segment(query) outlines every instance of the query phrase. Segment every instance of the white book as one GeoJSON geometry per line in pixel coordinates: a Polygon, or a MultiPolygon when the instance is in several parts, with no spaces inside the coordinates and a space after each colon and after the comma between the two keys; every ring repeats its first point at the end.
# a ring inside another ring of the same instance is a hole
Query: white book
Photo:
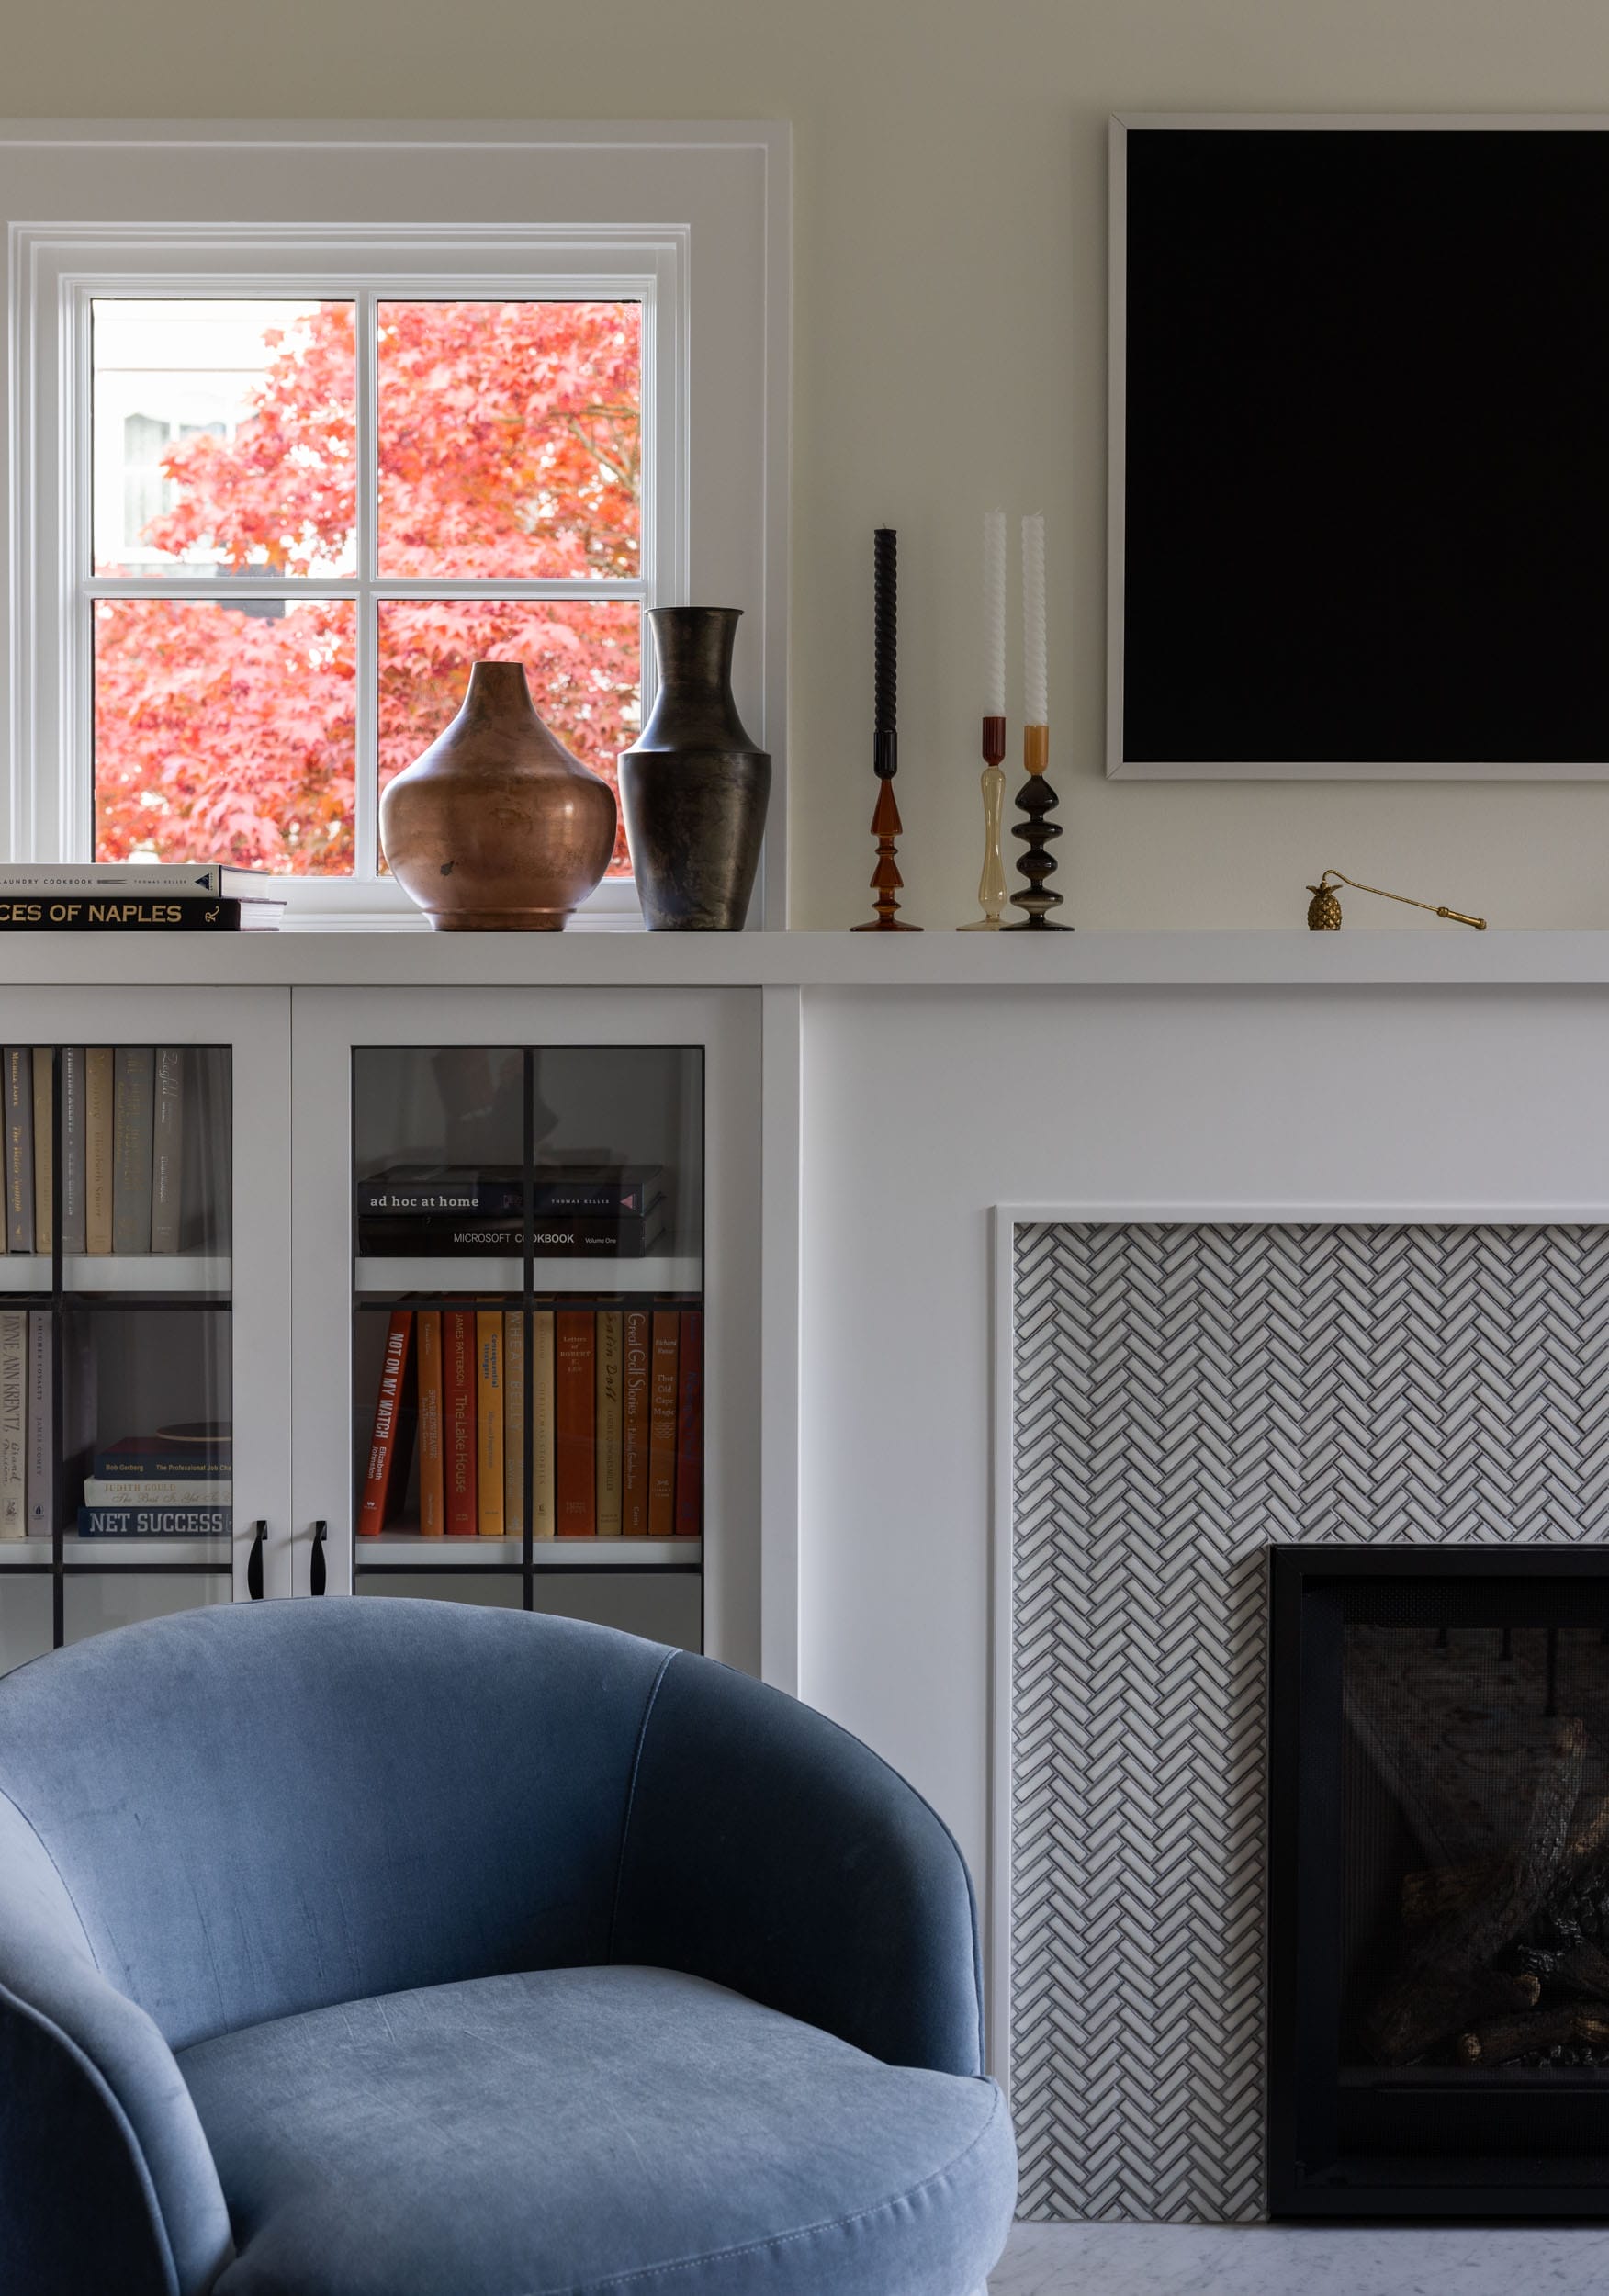
{"type": "Polygon", "coordinates": [[[86,1054],[84,1047],[63,1047],[62,1053],[62,1252],[82,1256],[86,1251],[85,1199],[85,1069],[86,1054]]]}
{"type": "Polygon", "coordinates": [[[171,1254],[179,1251],[183,1154],[184,1097],[184,1053],[180,1047],[159,1047],[155,1052],[152,1131],[150,1250],[154,1254],[171,1254]]]}
{"type": "Polygon", "coordinates": [[[34,1047],[32,1058],[33,1092],[34,1246],[36,1253],[48,1254],[52,1250],[54,1203],[54,1082],[51,1047],[34,1047]]]}
{"type": "Polygon", "coordinates": [[[279,882],[271,874],[240,870],[220,863],[171,864],[133,862],[96,864],[0,862],[0,894],[39,892],[77,896],[102,894],[111,896],[186,895],[221,897],[252,897],[268,891],[279,882]]]}
{"type": "Polygon", "coordinates": [[[53,1356],[51,1310],[33,1310],[28,1312],[27,1522],[28,1536],[50,1537],[52,1530],[55,1454],[53,1403],[53,1356]]]}
{"type": "Polygon", "coordinates": [[[27,1536],[28,1363],[28,1311],[9,1309],[0,1311],[0,1540],[19,1540],[27,1536]]]}
{"type": "Polygon", "coordinates": [[[4,1055],[4,1114],[6,1142],[6,1186],[9,1252],[31,1255],[35,1251],[32,1048],[6,1046],[4,1055]]]}
{"type": "Polygon", "coordinates": [[[169,1507],[191,1505],[203,1506],[229,1505],[233,1491],[230,1479],[200,1479],[108,1478],[91,1475],[84,1480],[84,1504],[107,1507],[143,1506],[169,1507]]]}

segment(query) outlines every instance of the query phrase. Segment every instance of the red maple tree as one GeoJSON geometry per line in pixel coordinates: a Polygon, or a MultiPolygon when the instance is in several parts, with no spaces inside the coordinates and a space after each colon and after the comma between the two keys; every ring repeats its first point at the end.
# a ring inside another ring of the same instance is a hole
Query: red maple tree
{"type": "MultiPolygon", "coordinates": [[[[414,580],[632,577],[639,567],[640,310],[634,303],[383,304],[379,311],[377,571],[414,580]]],[[[96,857],[217,860],[286,874],[350,874],[354,865],[357,710],[355,607],[350,600],[317,597],[290,603],[118,598],[96,603],[96,857]]],[[[193,571],[197,552],[231,574],[331,575],[351,570],[356,523],[355,378],[353,305],[330,302],[268,343],[273,356],[234,436],[195,435],[170,448],[162,465],[176,498],[143,539],[193,571]]],[[[378,606],[377,748],[380,785],[423,750],[456,712],[475,658],[524,661],[538,708],[572,751],[613,782],[616,753],[634,738],[639,686],[639,614],[630,600],[499,600],[386,599],[378,606]]],[[[612,870],[630,867],[622,836],[612,870]]]]}

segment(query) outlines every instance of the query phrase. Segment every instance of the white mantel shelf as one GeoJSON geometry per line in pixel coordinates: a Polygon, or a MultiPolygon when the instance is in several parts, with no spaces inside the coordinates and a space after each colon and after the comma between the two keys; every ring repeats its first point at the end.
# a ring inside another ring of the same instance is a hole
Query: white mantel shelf
{"type": "Polygon", "coordinates": [[[1473,931],[1447,925],[1438,929],[1354,930],[1315,936],[1303,929],[1147,932],[1086,930],[1065,935],[967,935],[950,930],[889,937],[839,932],[649,935],[645,933],[468,934],[298,929],[248,936],[21,934],[0,940],[0,987],[121,982],[132,985],[264,985],[336,983],[348,985],[764,986],[976,989],[1047,985],[1063,988],[1419,985],[1457,987],[1609,985],[1609,931],[1473,931]]]}

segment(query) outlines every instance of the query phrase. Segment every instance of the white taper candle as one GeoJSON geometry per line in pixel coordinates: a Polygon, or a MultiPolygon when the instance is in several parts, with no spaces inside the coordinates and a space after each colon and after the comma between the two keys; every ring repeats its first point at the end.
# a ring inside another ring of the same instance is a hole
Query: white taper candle
{"type": "Polygon", "coordinates": [[[1045,532],[1042,513],[1025,515],[1022,521],[1022,547],[1025,663],[1024,719],[1028,725],[1048,725],[1048,701],[1045,606],[1045,532]]]}
{"type": "Polygon", "coordinates": [[[1006,696],[1007,540],[1006,514],[1002,509],[984,512],[984,583],[985,603],[984,716],[1004,717],[1007,714],[1006,696]]]}

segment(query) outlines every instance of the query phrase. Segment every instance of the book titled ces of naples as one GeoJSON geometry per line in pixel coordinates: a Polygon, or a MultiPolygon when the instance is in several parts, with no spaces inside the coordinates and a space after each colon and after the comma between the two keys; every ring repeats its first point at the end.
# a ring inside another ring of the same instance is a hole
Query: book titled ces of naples
{"type": "Polygon", "coordinates": [[[78,932],[231,933],[276,930],[284,907],[283,902],[161,895],[78,895],[0,893],[0,931],[78,932]]]}

